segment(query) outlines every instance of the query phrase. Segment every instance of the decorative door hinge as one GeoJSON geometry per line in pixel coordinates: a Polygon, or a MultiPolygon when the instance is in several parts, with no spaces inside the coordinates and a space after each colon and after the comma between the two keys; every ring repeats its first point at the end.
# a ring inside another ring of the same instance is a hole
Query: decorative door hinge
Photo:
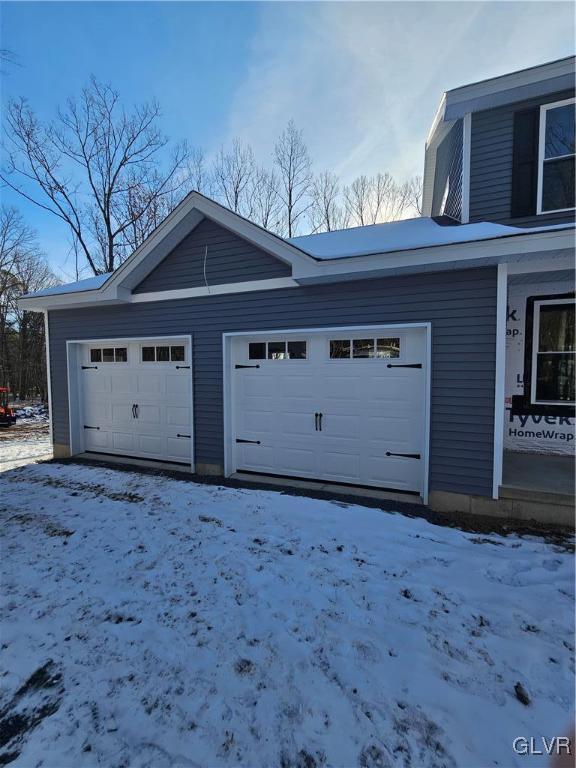
{"type": "Polygon", "coordinates": [[[260,364],[252,365],[236,364],[235,367],[236,369],[253,368],[260,368],[260,364]]]}
{"type": "Polygon", "coordinates": [[[421,363],[409,364],[392,364],[390,363],[386,365],[389,368],[414,368],[419,369],[423,368],[421,363]]]}
{"type": "Polygon", "coordinates": [[[403,453],[395,453],[387,451],[386,454],[387,457],[394,456],[398,457],[402,457],[416,459],[421,459],[421,454],[403,453]]]}
{"type": "Polygon", "coordinates": [[[191,439],[191,435],[189,435],[177,433],[176,437],[177,436],[179,438],[186,438],[191,439]]]}
{"type": "Polygon", "coordinates": [[[187,365],[176,365],[175,368],[178,369],[190,369],[191,366],[187,365]]]}
{"type": "Polygon", "coordinates": [[[86,366],[85,365],[81,366],[82,371],[83,370],[90,369],[98,369],[98,366],[86,366]]]}
{"type": "Polygon", "coordinates": [[[261,441],[257,440],[256,440],[236,439],[236,443],[259,444],[257,445],[261,444],[261,441]]]}
{"type": "Polygon", "coordinates": [[[83,425],[85,426],[82,428],[87,429],[100,430],[100,427],[96,426],[83,425]]]}

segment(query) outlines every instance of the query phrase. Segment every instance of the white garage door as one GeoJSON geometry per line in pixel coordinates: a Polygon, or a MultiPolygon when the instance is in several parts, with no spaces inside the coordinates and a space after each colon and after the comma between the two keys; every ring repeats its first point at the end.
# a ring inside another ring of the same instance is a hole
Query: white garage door
{"type": "Polygon", "coordinates": [[[423,492],[424,483],[426,418],[426,330],[422,328],[350,331],[340,330],[329,333],[306,333],[235,338],[232,343],[232,436],[236,470],[328,480],[333,482],[423,492]]]}
{"type": "Polygon", "coordinates": [[[80,351],[79,369],[80,417],[85,451],[115,454],[190,464],[192,452],[192,434],[191,373],[190,350],[187,342],[178,340],[143,341],[134,342],[92,343],[83,345],[80,351]]]}

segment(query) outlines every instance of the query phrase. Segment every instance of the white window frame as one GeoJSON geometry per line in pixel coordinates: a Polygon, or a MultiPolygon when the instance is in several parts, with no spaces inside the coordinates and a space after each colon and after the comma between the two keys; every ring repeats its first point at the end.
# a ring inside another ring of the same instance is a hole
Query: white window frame
{"type": "MultiPolygon", "coordinates": [[[[574,206],[560,209],[546,210],[542,210],[543,176],[543,172],[545,157],[545,141],[547,112],[556,108],[571,104],[576,104],[576,98],[571,98],[555,102],[541,105],[540,109],[539,130],[538,169],[537,194],[537,215],[565,212],[576,210],[574,206]]],[[[573,157],[573,153],[552,158],[555,160],[573,157]]]]}
{"type": "MultiPolygon", "coordinates": [[[[531,404],[538,405],[545,405],[568,406],[574,405],[575,401],[540,400],[536,399],[537,373],[537,365],[539,350],[540,310],[542,306],[546,306],[560,304],[576,304],[576,299],[565,298],[563,299],[551,299],[535,300],[533,307],[532,357],[531,362],[531,375],[530,398],[531,404]]],[[[566,351],[555,351],[542,354],[566,354],[566,351]]]]}

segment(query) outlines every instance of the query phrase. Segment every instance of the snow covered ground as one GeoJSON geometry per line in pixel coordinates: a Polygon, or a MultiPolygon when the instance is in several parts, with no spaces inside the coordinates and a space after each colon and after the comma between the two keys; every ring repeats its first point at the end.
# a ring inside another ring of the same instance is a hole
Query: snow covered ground
{"type": "Polygon", "coordinates": [[[30,408],[25,410],[21,408],[19,417],[15,424],[8,428],[0,428],[0,472],[15,468],[36,461],[52,458],[52,449],[49,436],[48,418],[45,410],[35,409],[30,408]]]}
{"type": "Polygon", "coordinates": [[[390,766],[480,768],[499,766],[547,765],[547,758],[515,756],[511,745],[515,737],[564,735],[573,711],[573,565],[570,553],[541,539],[477,535],[363,507],[260,491],[199,485],[163,477],[71,464],[33,464],[1,474],[3,678],[0,706],[1,761],[25,768],[216,766],[312,768],[323,766],[385,768],[390,766]]]}

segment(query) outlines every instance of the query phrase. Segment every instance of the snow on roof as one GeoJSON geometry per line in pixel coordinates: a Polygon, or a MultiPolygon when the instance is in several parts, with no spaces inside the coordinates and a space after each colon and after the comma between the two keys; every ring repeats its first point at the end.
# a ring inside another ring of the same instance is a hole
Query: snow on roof
{"type": "Polygon", "coordinates": [[[113,273],[105,273],[72,283],[62,284],[27,295],[21,298],[46,296],[80,292],[100,289],[113,273]]]}
{"type": "Polygon", "coordinates": [[[485,222],[466,224],[440,224],[435,219],[427,217],[416,218],[352,228],[292,238],[287,241],[315,258],[324,260],[393,252],[497,238],[506,236],[526,234],[571,226],[566,224],[534,228],[523,228],[485,222]]]}
{"type": "MultiPolygon", "coordinates": [[[[573,227],[574,223],[528,228],[515,227],[493,223],[481,222],[471,224],[443,223],[428,217],[417,218],[364,226],[291,238],[286,241],[316,259],[327,260],[369,255],[373,255],[438,246],[492,239],[508,236],[529,234],[573,227]]],[[[113,273],[105,273],[73,283],[58,285],[21,298],[49,296],[96,290],[102,287],[113,273]]]]}

